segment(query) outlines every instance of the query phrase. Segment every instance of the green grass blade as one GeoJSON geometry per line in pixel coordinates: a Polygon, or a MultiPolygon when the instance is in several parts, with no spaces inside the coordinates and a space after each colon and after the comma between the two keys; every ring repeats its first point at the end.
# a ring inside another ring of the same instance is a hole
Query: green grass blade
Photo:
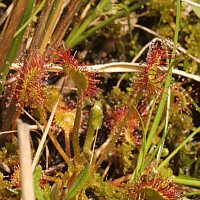
{"type": "Polygon", "coordinates": [[[200,191],[196,191],[198,192],[193,192],[184,194],[180,197],[185,197],[197,195],[200,195],[200,191]]]}
{"type": "Polygon", "coordinates": [[[126,15],[128,23],[130,37],[130,41],[134,40],[133,39],[133,36],[131,27],[130,18],[130,13],[127,7],[124,3],[123,1],[123,4],[115,4],[112,6],[117,6],[122,8],[126,11],[126,15]]]}
{"type": "MultiPolygon", "coordinates": [[[[170,98],[171,91],[169,87],[168,91],[167,102],[166,117],[165,123],[164,134],[162,135],[166,135],[165,133],[167,132],[168,128],[169,118],[170,104],[170,100],[171,96],[170,98]]],[[[161,155],[164,144],[165,140],[165,138],[162,143],[160,145],[157,156],[157,165],[156,163],[157,167],[161,156],[161,155]]]]}
{"type": "Polygon", "coordinates": [[[166,137],[166,136],[170,129],[168,129],[163,135],[160,141],[157,145],[153,152],[149,158],[145,163],[144,166],[143,166],[141,171],[143,172],[152,160],[154,156],[155,156],[159,149],[161,144],[163,143],[166,137]]]}
{"type": "Polygon", "coordinates": [[[145,130],[143,128],[144,132],[145,140],[144,139],[142,140],[141,149],[139,153],[137,165],[129,181],[131,183],[133,183],[134,180],[139,170],[140,170],[140,173],[142,173],[143,169],[142,167],[144,162],[144,159],[146,155],[145,147],[146,145],[146,137],[148,129],[151,119],[152,114],[155,106],[156,100],[156,98],[154,98],[153,103],[150,110],[146,125],[145,130]]]}
{"type": "Polygon", "coordinates": [[[68,38],[65,43],[66,43],[66,46],[72,46],[73,42],[75,42],[80,36],[88,27],[91,22],[102,12],[105,7],[110,1],[111,0],[101,0],[95,9],[92,13],[92,14],[88,16],[88,18],[84,20],[84,21],[73,36],[72,38],[69,34],[69,37],[67,37],[72,39],[69,40],[68,38]]]}
{"type": "Polygon", "coordinates": [[[136,174],[137,176],[139,169],[140,171],[142,164],[143,166],[145,156],[145,152],[146,138],[146,133],[145,129],[144,124],[140,115],[136,107],[132,104],[131,105],[136,112],[138,116],[143,130],[143,134],[142,143],[140,149],[139,155],[138,158],[137,165],[133,174],[130,180],[132,183],[132,181],[135,177],[136,174]]]}
{"type": "MultiPolygon", "coordinates": [[[[82,34],[79,34],[79,37],[77,37],[72,41],[68,41],[68,38],[72,38],[73,37],[69,36],[66,41],[66,45],[72,47],[73,47],[79,43],[83,40],[88,37],[94,33],[98,30],[104,27],[108,24],[114,21],[114,20],[123,16],[126,15],[126,10],[123,11],[113,16],[91,29],[84,33],[82,31],[82,34]]],[[[136,9],[140,7],[150,1],[151,0],[144,0],[140,2],[136,4],[135,4],[129,8],[128,7],[129,12],[131,12],[136,9]]]]}
{"type": "Polygon", "coordinates": [[[143,133],[145,133],[145,129],[143,121],[136,107],[132,104],[131,105],[136,112],[139,118],[143,131],[143,133]]]}
{"type": "MultiPolygon", "coordinates": [[[[23,22],[25,23],[20,23],[24,25],[20,26],[20,27],[16,32],[14,36],[14,38],[18,36],[28,25],[32,20],[38,13],[39,11],[40,13],[40,11],[44,5],[46,1],[47,0],[43,0],[40,5],[31,17],[30,16],[25,19],[27,20],[23,22]]],[[[27,1],[30,3],[34,3],[34,1],[27,1]]]]}
{"type": "Polygon", "coordinates": [[[178,177],[172,177],[173,182],[180,184],[186,185],[191,187],[200,188],[200,179],[192,178],[178,177]]]}

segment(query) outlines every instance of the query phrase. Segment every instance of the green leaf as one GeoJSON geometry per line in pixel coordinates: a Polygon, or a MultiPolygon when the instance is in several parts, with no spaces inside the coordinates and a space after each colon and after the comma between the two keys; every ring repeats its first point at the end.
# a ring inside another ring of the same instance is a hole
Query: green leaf
{"type": "Polygon", "coordinates": [[[35,169],[33,173],[33,180],[34,188],[34,192],[36,196],[36,199],[39,200],[46,200],[46,199],[39,185],[40,178],[41,178],[42,167],[41,166],[37,166],[36,168],[35,166],[35,169]]]}
{"type": "Polygon", "coordinates": [[[90,176],[91,169],[91,165],[87,165],[79,174],[68,191],[65,197],[65,200],[70,200],[78,194],[87,183],[90,176]]]}
{"type": "Polygon", "coordinates": [[[51,189],[50,199],[53,200],[57,199],[58,192],[59,186],[58,188],[59,184],[57,181],[56,183],[54,183],[51,189]]]}

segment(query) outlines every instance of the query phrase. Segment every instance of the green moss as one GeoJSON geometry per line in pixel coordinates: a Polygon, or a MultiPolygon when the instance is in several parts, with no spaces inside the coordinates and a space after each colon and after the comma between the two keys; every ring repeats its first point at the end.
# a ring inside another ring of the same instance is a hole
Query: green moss
{"type": "Polygon", "coordinates": [[[137,155],[132,152],[134,149],[134,147],[130,144],[124,143],[122,144],[117,146],[117,152],[119,160],[119,165],[120,173],[124,175],[129,173],[134,170],[135,167],[137,163],[137,155]]]}
{"type": "Polygon", "coordinates": [[[97,173],[95,173],[93,177],[94,180],[93,181],[90,185],[89,187],[92,189],[96,197],[93,198],[96,199],[100,200],[109,199],[113,200],[120,199],[124,199],[123,196],[123,192],[125,192],[126,191],[122,188],[118,188],[118,190],[120,191],[115,190],[117,189],[117,187],[115,187],[103,180],[103,177],[99,176],[101,175],[97,173]]]}
{"type": "Polygon", "coordinates": [[[120,105],[125,104],[128,100],[129,97],[127,93],[123,91],[121,91],[121,89],[119,87],[113,86],[113,89],[107,94],[109,102],[109,103],[113,104],[112,103],[115,105],[120,105]]]}

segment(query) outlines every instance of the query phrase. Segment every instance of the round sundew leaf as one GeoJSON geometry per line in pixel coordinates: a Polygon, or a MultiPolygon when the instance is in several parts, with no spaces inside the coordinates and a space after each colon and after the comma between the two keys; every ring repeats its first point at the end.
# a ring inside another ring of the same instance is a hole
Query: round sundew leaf
{"type": "Polygon", "coordinates": [[[69,74],[70,78],[76,83],[78,87],[80,87],[83,91],[84,93],[87,90],[88,86],[88,79],[85,73],[74,68],[67,65],[63,64],[63,68],[66,74],[69,74]]]}
{"type": "Polygon", "coordinates": [[[145,199],[150,200],[167,200],[167,197],[165,197],[161,194],[163,193],[161,193],[155,189],[154,189],[150,187],[148,188],[146,188],[142,190],[142,194],[144,194],[141,196],[145,195],[145,199]]]}

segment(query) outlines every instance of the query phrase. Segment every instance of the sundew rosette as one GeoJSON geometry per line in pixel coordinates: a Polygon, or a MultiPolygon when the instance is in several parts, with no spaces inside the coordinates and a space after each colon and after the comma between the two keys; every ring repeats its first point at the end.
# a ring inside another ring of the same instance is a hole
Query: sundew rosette
{"type": "Polygon", "coordinates": [[[25,57],[22,58],[22,62],[18,64],[19,68],[15,67],[10,68],[16,72],[17,73],[10,73],[7,77],[12,77],[16,80],[13,82],[6,81],[2,83],[6,84],[5,85],[3,89],[5,91],[11,93],[11,97],[10,98],[14,99],[13,104],[14,102],[16,106],[20,105],[23,109],[24,105],[26,107],[36,108],[42,112],[45,113],[46,108],[49,107],[47,103],[47,98],[49,98],[49,92],[46,84],[48,79],[48,71],[50,67],[50,66],[46,64],[43,60],[42,56],[39,52],[35,51],[32,55],[30,63],[25,57]]]}
{"type": "Polygon", "coordinates": [[[146,62],[141,64],[142,70],[136,73],[136,77],[129,79],[132,81],[131,86],[133,87],[133,91],[138,94],[143,93],[144,97],[148,98],[151,95],[158,95],[160,98],[162,93],[166,91],[166,88],[163,87],[163,84],[167,77],[169,73],[168,68],[167,70],[168,64],[167,60],[172,59],[172,46],[169,46],[167,42],[162,41],[154,43],[153,41],[149,48],[146,59],[146,62]]]}

